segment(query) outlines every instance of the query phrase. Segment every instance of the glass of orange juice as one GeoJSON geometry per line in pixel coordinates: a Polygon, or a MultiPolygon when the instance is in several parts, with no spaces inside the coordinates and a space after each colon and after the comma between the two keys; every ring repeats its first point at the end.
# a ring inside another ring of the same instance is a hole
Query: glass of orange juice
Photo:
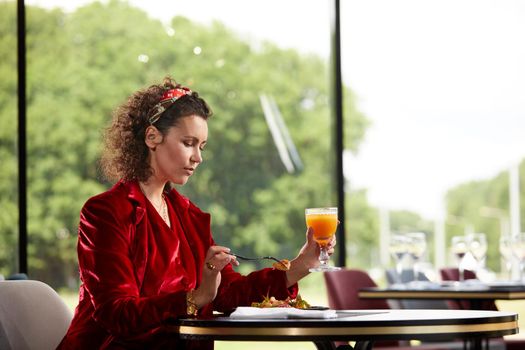
{"type": "Polygon", "coordinates": [[[337,207],[328,207],[324,208],[306,208],[305,213],[306,223],[307,227],[312,227],[315,241],[317,242],[320,248],[320,254],[319,256],[320,266],[310,269],[311,272],[328,271],[340,270],[340,267],[329,266],[329,256],[327,252],[327,246],[332,239],[336,231],[338,222],[337,215],[337,207]]]}

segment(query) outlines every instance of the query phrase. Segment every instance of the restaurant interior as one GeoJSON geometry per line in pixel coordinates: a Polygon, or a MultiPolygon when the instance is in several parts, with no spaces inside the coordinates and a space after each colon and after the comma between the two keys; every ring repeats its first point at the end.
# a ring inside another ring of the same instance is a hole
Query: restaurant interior
{"type": "MultiPolygon", "coordinates": [[[[79,213],[87,199],[113,186],[101,173],[102,135],[116,107],[133,92],[169,76],[204,95],[213,110],[203,163],[191,181],[176,189],[211,216],[214,241],[245,257],[271,256],[291,260],[303,244],[307,225],[305,208],[337,208],[336,247],[327,264],[337,270],[312,272],[299,282],[299,293],[310,305],[341,309],[492,310],[525,315],[525,232],[525,106],[521,100],[525,92],[525,4],[519,1],[315,0],[306,2],[298,0],[195,0],[190,2],[141,0],[73,1],[39,0],[0,0],[0,164],[0,305],[10,304],[18,290],[2,291],[2,283],[13,281],[42,281],[59,298],[34,306],[51,313],[61,310],[54,323],[63,325],[45,334],[61,340],[77,305],[80,284],[77,253],[79,213]]],[[[214,349],[316,349],[314,342],[247,341],[216,340],[214,349]]],[[[402,343],[379,345],[375,348],[463,349],[464,343],[430,344],[416,340],[402,343]]],[[[518,333],[486,343],[486,349],[525,349],[525,337],[518,333]]],[[[266,260],[242,261],[235,270],[244,274],[273,265],[266,260]]],[[[7,337],[0,331],[0,348],[10,349],[7,337]]]]}

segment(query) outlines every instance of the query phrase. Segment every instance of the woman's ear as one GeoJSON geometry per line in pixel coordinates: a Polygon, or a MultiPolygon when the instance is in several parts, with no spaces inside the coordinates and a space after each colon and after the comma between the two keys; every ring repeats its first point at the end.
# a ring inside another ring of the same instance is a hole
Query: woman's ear
{"type": "Polygon", "coordinates": [[[155,150],[156,146],[162,142],[163,138],[162,134],[160,132],[156,127],[152,126],[148,126],[145,132],[145,142],[148,147],[152,150],[155,150]]]}

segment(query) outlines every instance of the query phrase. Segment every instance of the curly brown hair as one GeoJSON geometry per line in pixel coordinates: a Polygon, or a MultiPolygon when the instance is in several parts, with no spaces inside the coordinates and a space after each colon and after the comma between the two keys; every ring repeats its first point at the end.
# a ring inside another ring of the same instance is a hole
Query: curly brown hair
{"type": "MultiPolygon", "coordinates": [[[[145,181],[152,175],[153,171],[149,164],[149,150],[145,142],[145,134],[146,128],[151,125],[148,119],[153,112],[153,107],[158,104],[164,93],[169,90],[182,87],[169,77],[165,77],[161,84],[152,85],[131,95],[127,101],[115,110],[111,125],[106,129],[104,137],[104,148],[101,160],[101,170],[109,181],[126,180],[132,180],[145,181]]],[[[162,113],[161,117],[152,124],[165,136],[169,128],[175,126],[180,118],[193,115],[200,116],[206,120],[212,115],[212,111],[204,100],[194,90],[191,94],[185,95],[178,99],[162,113]]]]}

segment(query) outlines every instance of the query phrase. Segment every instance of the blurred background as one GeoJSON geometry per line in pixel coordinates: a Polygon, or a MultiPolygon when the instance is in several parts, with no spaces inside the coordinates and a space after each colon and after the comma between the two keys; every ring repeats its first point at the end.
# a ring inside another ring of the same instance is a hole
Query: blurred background
{"type": "MultiPolygon", "coordinates": [[[[270,255],[291,259],[305,240],[304,207],[337,205],[331,79],[331,49],[332,1],[267,0],[261,1],[222,0],[162,1],[75,1],[27,0],[26,4],[27,82],[27,133],[28,273],[30,278],[42,280],[59,290],[74,308],[79,283],[76,259],[76,235],[79,212],[86,199],[110,187],[98,169],[102,132],[111,119],[112,111],[136,89],[161,81],[167,74],[200,93],[214,110],[204,164],[186,186],[178,189],[211,214],[215,240],[243,255],[270,255]]],[[[350,0],[341,2],[341,40],[344,93],[344,146],[346,266],[373,271],[395,265],[388,253],[388,239],[393,233],[424,232],[429,243],[424,258],[429,269],[456,264],[449,250],[451,236],[472,232],[485,232],[489,244],[484,268],[497,274],[503,269],[497,245],[501,236],[521,232],[524,200],[525,110],[525,3],[517,0],[428,0],[350,0]]],[[[6,277],[18,271],[17,41],[16,2],[2,0],[0,6],[0,271],[6,277]]],[[[326,304],[321,275],[311,275],[302,282],[303,298],[326,304]]],[[[245,273],[262,266],[243,263],[239,270],[245,273]]]]}

